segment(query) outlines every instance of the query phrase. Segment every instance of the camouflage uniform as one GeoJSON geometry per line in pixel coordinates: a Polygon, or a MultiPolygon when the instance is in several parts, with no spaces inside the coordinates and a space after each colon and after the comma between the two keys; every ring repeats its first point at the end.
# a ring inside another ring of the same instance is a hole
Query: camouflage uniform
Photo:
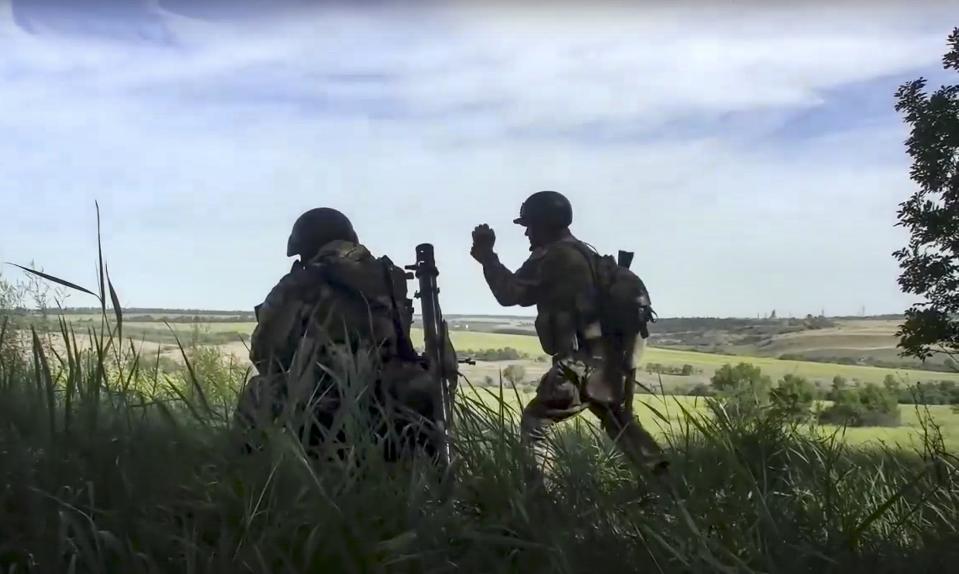
{"type": "MultiPolygon", "coordinates": [[[[483,263],[484,276],[497,301],[504,306],[537,306],[536,330],[544,349],[553,359],[552,368],[540,379],[535,398],[523,409],[521,425],[522,440],[532,451],[538,467],[547,461],[547,434],[550,426],[588,409],[598,417],[605,431],[634,463],[646,466],[661,463],[661,448],[632,415],[626,404],[624,373],[610,369],[601,340],[595,305],[594,286],[589,264],[580,249],[586,245],[570,235],[546,246],[534,249],[529,258],[515,274],[510,271],[494,255],[483,263]]],[[[634,350],[633,367],[644,342],[638,338],[634,350]]]]}
{"type": "MultiPolygon", "coordinates": [[[[319,426],[329,428],[343,400],[356,400],[368,381],[375,381],[373,392],[377,399],[408,409],[420,415],[429,415],[432,379],[409,345],[409,331],[412,320],[412,308],[406,298],[406,280],[403,271],[385,259],[377,260],[361,244],[337,240],[327,244],[306,264],[296,263],[291,271],[281,279],[257,309],[257,325],[252,335],[250,357],[257,371],[241,395],[234,420],[241,429],[248,431],[266,426],[279,418],[301,416],[307,408],[319,426]],[[360,383],[356,393],[344,390],[344,384],[360,383]]],[[[311,444],[318,442],[320,435],[311,428],[305,430],[311,444]]]]}

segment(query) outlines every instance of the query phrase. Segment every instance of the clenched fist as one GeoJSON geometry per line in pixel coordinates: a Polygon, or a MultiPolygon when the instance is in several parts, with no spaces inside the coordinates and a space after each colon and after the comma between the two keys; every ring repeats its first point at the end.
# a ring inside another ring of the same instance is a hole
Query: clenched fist
{"type": "Polygon", "coordinates": [[[483,264],[494,256],[493,248],[495,244],[495,232],[486,224],[482,224],[475,227],[472,233],[473,244],[470,252],[472,257],[483,264]]]}

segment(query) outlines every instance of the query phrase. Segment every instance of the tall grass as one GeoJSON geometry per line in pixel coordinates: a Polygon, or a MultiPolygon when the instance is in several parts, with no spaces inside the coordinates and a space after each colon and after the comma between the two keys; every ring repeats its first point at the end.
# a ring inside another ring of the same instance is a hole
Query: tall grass
{"type": "Polygon", "coordinates": [[[42,332],[0,318],[0,572],[138,573],[349,572],[909,572],[953,569],[959,557],[959,462],[944,446],[933,420],[924,417],[924,446],[919,452],[850,448],[838,434],[808,433],[766,411],[748,419],[731,417],[715,402],[710,413],[693,413],[663,395],[662,404],[681,413],[659,412],[673,459],[673,475],[657,481],[631,472],[603,433],[581,419],[561,427],[555,437],[556,459],[547,491],[529,487],[524,479],[516,410],[503,387],[460,392],[455,409],[454,464],[445,469],[416,454],[393,464],[384,460],[382,438],[371,430],[368,366],[360,359],[331,373],[346,401],[335,423],[347,440],[334,445],[341,456],[311,456],[296,435],[304,421],[291,417],[267,433],[259,449],[247,453],[230,423],[236,396],[249,374],[212,349],[184,346],[171,328],[186,367],[173,373],[160,369],[161,356],[144,357],[124,335],[119,301],[100,256],[97,292],[45,275],[49,279],[99,298],[101,323],[78,336],[62,317],[58,333],[42,332]]]}
{"type": "Polygon", "coordinates": [[[292,432],[273,431],[262,451],[243,455],[229,427],[232,406],[245,374],[210,355],[183,349],[189,367],[175,376],[155,369],[105,321],[105,330],[87,332],[93,344],[81,349],[67,322],[61,321],[58,340],[3,324],[0,345],[0,570],[7,572],[125,572],[699,572],[924,571],[951,567],[959,555],[959,493],[955,458],[943,449],[930,420],[923,452],[848,448],[839,435],[822,438],[769,417],[740,420],[727,416],[717,404],[710,415],[685,412],[667,433],[674,459],[674,474],[664,482],[651,482],[630,472],[602,433],[583,421],[564,426],[556,436],[556,464],[548,493],[528,489],[523,479],[516,413],[505,396],[509,389],[475,391],[496,395],[489,401],[461,391],[456,413],[456,463],[445,473],[420,456],[396,464],[383,461],[377,437],[366,429],[365,409],[345,408],[350,427],[348,457],[317,460],[307,455],[292,432]]]}

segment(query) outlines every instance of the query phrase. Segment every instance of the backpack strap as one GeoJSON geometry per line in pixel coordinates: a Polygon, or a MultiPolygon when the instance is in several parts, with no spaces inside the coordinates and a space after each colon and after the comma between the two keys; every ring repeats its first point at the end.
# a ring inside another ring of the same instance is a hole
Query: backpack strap
{"type": "Polygon", "coordinates": [[[390,297],[391,307],[391,317],[397,340],[398,353],[401,358],[408,360],[416,360],[418,356],[401,322],[392,274],[392,269],[395,267],[392,262],[388,257],[384,256],[379,259],[383,271],[383,275],[386,287],[390,297]]]}
{"type": "MultiPolygon", "coordinates": [[[[600,283],[599,275],[596,268],[595,258],[599,253],[591,246],[578,240],[575,240],[570,243],[584,258],[590,271],[593,285],[593,294],[598,315],[597,320],[600,324],[601,338],[605,338],[603,319],[605,315],[604,300],[600,283]]],[[[583,332],[577,327],[576,335],[581,347],[584,346],[588,340],[583,332]]]]}

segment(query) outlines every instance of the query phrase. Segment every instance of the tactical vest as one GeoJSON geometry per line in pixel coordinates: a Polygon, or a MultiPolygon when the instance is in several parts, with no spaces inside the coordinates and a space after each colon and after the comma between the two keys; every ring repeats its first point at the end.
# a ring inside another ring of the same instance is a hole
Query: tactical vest
{"type": "Polygon", "coordinates": [[[542,287],[541,300],[537,301],[537,315],[535,326],[538,337],[545,352],[555,356],[567,356],[583,350],[585,342],[585,334],[597,320],[595,287],[588,267],[584,262],[576,246],[578,240],[571,239],[560,241],[545,248],[544,256],[550,255],[543,265],[562,265],[562,270],[541,270],[541,274],[547,272],[551,275],[562,275],[561,279],[542,287]]]}
{"type": "Polygon", "coordinates": [[[336,241],[307,264],[298,266],[277,285],[258,310],[258,324],[251,341],[251,358],[262,373],[265,360],[271,363],[269,370],[286,370],[305,336],[322,344],[377,349],[383,359],[410,353],[409,331],[412,320],[412,311],[408,304],[404,272],[386,258],[374,259],[363,246],[336,241]]]}

